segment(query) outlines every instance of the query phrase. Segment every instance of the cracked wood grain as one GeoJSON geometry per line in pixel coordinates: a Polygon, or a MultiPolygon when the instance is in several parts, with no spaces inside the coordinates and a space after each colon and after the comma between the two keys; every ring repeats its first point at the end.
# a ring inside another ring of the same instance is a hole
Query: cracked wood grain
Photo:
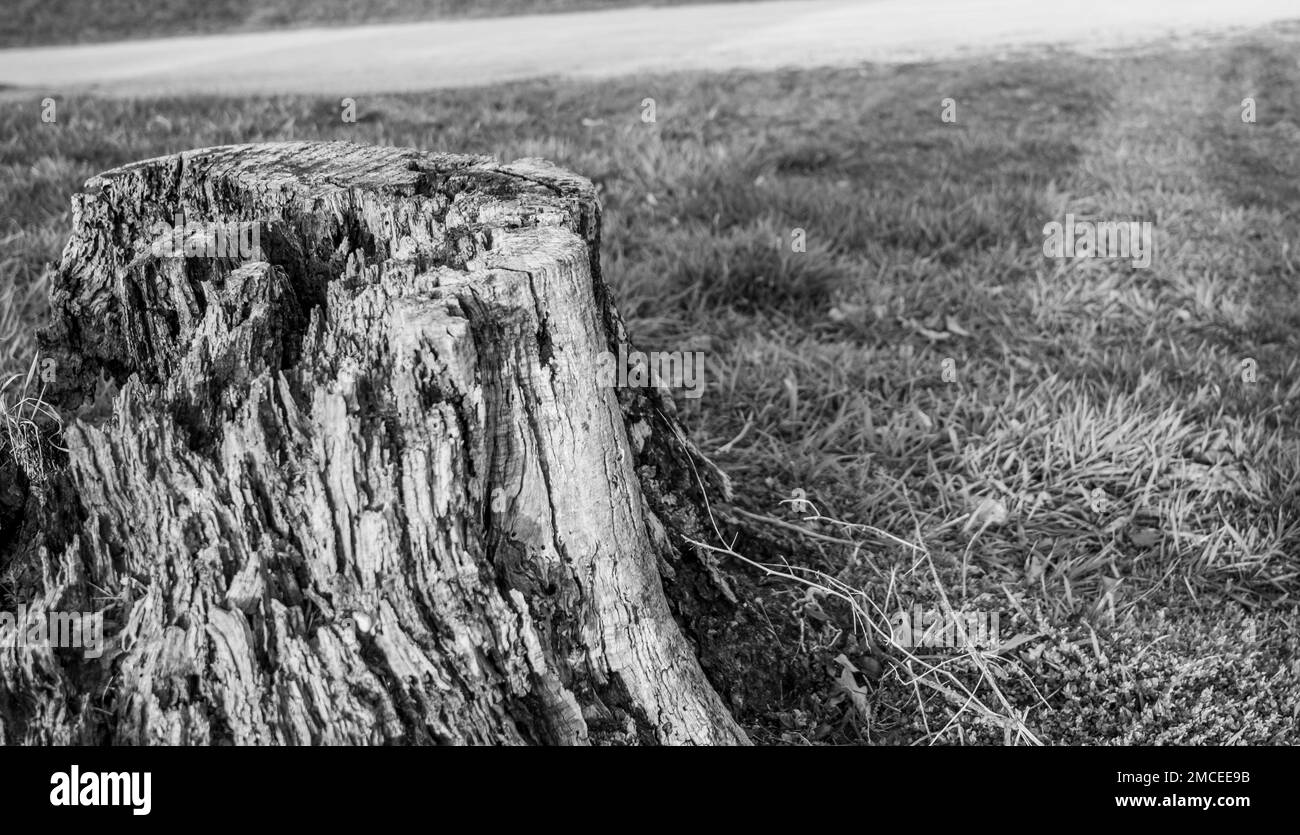
{"type": "Polygon", "coordinates": [[[0,648],[0,741],[7,743],[336,744],[431,743],[742,743],[747,740],[710,684],[673,613],[693,605],[682,585],[666,597],[662,576],[699,563],[681,544],[704,525],[702,485],[725,496],[729,485],[685,437],[663,392],[606,389],[597,384],[597,355],[628,338],[599,272],[599,207],[590,182],[538,160],[502,165],[489,159],[335,143],[293,143],[204,149],[129,165],[92,179],[74,200],[74,228],[57,273],[44,349],[59,358],[61,398],[71,409],[103,374],[118,382],[110,419],[73,419],[63,436],[68,458],[42,498],[30,599],[48,608],[107,610],[110,648],[94,661],[65,650],[0,648]],[[159,256],[151,247],[150,227],[180,214],[209,222],[257,224],[263,260],[159,256]]]}

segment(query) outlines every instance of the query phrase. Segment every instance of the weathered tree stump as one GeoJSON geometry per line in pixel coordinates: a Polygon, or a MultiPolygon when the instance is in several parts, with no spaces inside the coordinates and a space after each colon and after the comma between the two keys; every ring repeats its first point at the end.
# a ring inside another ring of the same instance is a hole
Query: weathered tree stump
{"type": "Polygon", "coordinates": [[[660,576],[680,570],[711,576],[682,542],[707,530],[704,489],[726,495],[726,480],[687,440],[663,391],[606,389],[597,380],[597,358],[627,339],[599,271],[599,207],[590,182],[537,160],[501,165],[488,159],[334,143],[298,143],[215,148],[142,162],[95,177],[74,201],[74,230],[57,271],[43,350],[58,360],[60,397],[68,408],[87,398],[102,374],[118,382],[110,418],[71,418],[62,437],[67,459],[28,501],[30,580],[31,604],[62,610],[108,609],[108,650],[97,660],[69,650],[0,648],[0,741],[10,743],[328,744],[427,743],[745,742],[674,617],[703,583],[676,583],[671,607],[660,576]],[[197,251],[159,246],[158,228],[181,217],[221,227],[252,223],[259,250],[252,258],[200,241],[197,251]]]}

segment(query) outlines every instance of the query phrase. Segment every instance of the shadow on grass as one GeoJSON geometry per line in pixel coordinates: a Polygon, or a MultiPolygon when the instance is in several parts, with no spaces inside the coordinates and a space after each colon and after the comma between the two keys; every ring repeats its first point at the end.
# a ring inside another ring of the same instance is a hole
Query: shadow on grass
{"type": "Polygon", "coordinates": [[[1097,120],[1107,100],[1093,73],[1076,59],[1067,67],[1041,63],[993,63],[968,67],[955,81],[952,69],[923,68],[906,77],[880,70],[832,72],[801,80],[744,79],[733,94],[737,101],[762,103],[780,94],[786,110],[766,120],[760,108],[750,105],[749,118],[759,118],[743,139],[722,140],[724,150],[674,186],[666,213],[683,226],[722,244],[693,246],[665,277],[668,292],[721,279],[708,293],[678,296],[806,322],[825,315],[837,288],[861,276],[864,262],[927,260],[951,266],[979,251],[1038,245],[1046,212],[1038,197],[1045,184],[1067,177],[1080,155],[1080,143],[1097,120]],[[808,267],[794,269],[787,256],[793,231],[806,232],[808,267]],[[772,241],[766,253],[738,260],[731,240],[772,241]],[[940,119],[942,98],[955,99],[957,122],[949,124],[940,119]],[[783,291],[773,286],[782,281],[800,284],[783,291]],[[827,112],[826,102],[835,102],[840,112],[827,112]]]}

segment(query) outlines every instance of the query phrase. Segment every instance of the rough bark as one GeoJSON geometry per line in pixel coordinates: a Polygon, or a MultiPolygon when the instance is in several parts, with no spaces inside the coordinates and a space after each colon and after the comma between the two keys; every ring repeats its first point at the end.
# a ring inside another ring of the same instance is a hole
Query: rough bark
{"type": "MultiPolygon", "coordinates": [[[[725,496],[726,479],[693,448],[674,416],[671,398],[656,390],[613,390],[597,384],[596,357],[627,339],[599,271],[599,210],[591,183],[538,160],[500,165],[488,159],[334,143],[297,143],[206,149],[131,165],[93,178],[74,200],[74,230],[57,271],[44,350],[58,360],[58,394],[69,409],[89,396],[101,374],[117,382],[109,416],[71,416],[61,439],[67,455],[50,477],[30,483],[17,596],[38,609],[107,609],[109,649],[94,661],[73,650],[0,647],[0,743],[744,743],[673,616],[661,578],[683,568],[707,579],[708,566],[681,546],[705,524],[703,488],[725,496]],[[160,256],[149,229],[180,214],[201,222],[257,224],[263,260],[160,256]]],[[[694,593],[700,583],[679,583],[675,595],[694,593]]]]}

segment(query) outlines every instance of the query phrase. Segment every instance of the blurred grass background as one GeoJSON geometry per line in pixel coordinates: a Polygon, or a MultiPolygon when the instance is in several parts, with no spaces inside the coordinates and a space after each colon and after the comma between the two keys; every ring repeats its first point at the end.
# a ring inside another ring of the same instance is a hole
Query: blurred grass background
{"type": "Polygon", "coordinates": [[[337,101],[304,97],[133,101],[60,99],[57,124],[42,124],[36,100],[0,110],[0,371],[26,370],[44,312],[47,271],[69,232],[68,197],[93,173],[130,161],[212,144],[326,138],[550,160],[593,179],[605,204],[604,275],[643,350],[705,350],[708,388],[700,401],[679,401],[693,435],[738,484],[738,508],[837,539],[850,536],[832,522],[803,523],[780,502],[801,488],[825,515],[926,542],[935,568],[920,568],[906,549],[858,536],[852,547],[769,524],[773,553],[851,584],[887,609],[937,605],[940,586],[960,609],[1001,612],[1004,637],[1022,640],[980,668],[961,655],[935,661],[985,696],[994,682],[1008,701],[998,715],[976,711],[949,687],[917,687],[897,664],[875,680],[843,666],[854,623],[832,598],[772,579],[754,586],[771,631],[754,635],[750,694],[733,708],[760,741],[1011,742],[1010,714],[1048,743],[1297,742],[1297,577],[1300,570],[1300,396],[1296,247],[1300,207],[1300,29],[1281,27],[1210,47],[1097,59],[1056,52],[1022,59],[760,74],[684,75],[585,83],[530,82],[484,89],[358,98],[358,122],[341,123],[337,101]],[[1150,270],[1133,270],[1126,261],[1053,261],[1042,255],[1042,226],[1065,215],[1154,220],[1158,250],[1150,270]],[[981,502],[1005,509],[1007,520],[980,530],[963,529],[981,502]],[[1241,122],[1243,97],[1257,99],[1258,123],[1241,122]],[[641,122],[641,100],[656,98],[657,122],[641,122]],[[941,99],[956,100],[957,123],[941,122],[941,99]],[[792,230],[806,230],[807,252],[791,251],[792,230]],[[1243,381],[1244,360],[1254,360],[1258,381],[1243,381]]]}
{"type": "Polygon", "coordinates": [[[6,0],[5,14],[0,15],[0,48],[126,40],[150,37],[256,31],[313,26],[333,26],[610,9],[643,6],[672,6],[706,2],[725,3],[737,0],[202,0],[6,0]]]}

